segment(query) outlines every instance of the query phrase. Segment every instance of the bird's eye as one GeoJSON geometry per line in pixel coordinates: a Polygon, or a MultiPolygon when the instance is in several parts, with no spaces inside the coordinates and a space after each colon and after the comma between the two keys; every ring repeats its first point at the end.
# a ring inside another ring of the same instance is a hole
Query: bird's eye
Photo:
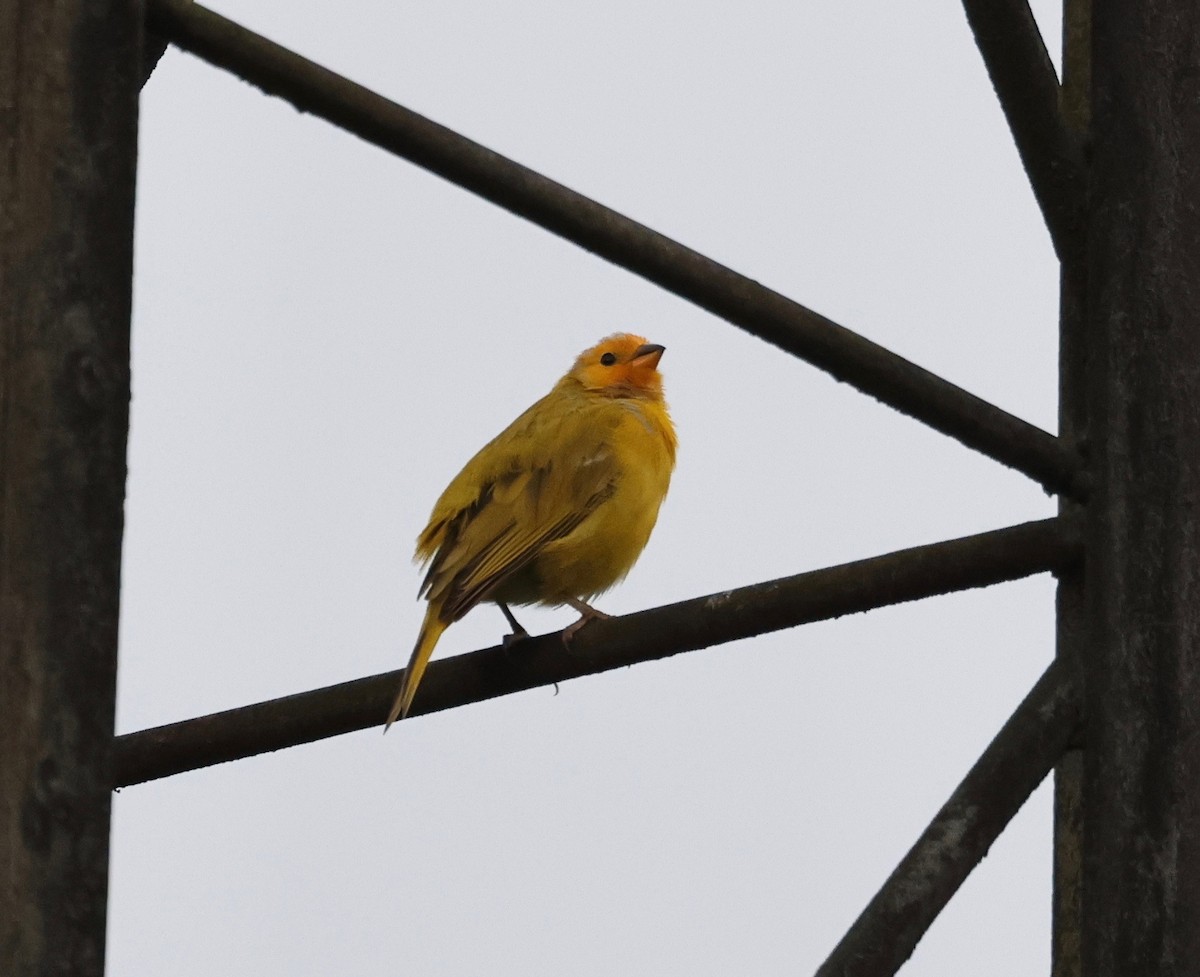
{"type": "Polygon", "coordinates": [[[617,358],[615,354],[611,352],[605,352],[600,359],[601,365],[610,366],[616,363],[617,358]]]}

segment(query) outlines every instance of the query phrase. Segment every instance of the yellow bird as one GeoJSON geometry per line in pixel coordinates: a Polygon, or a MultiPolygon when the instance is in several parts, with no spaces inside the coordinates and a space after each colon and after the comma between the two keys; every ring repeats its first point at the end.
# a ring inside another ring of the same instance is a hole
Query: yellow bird
{"type": "Polygon", "coordinates": [[[569,372],[551,390],[478,452],[451,482],[437,502],[416,547],[416,560],[430,565],[420,592],[428,599],[428,609],[386,726],[407,715],[434,647],[445,629],[483,600],[498,603],[519,638],[526,635],[506,605],[570,605],[583,615],[563,633],[565,642],[590,619],[606,616],[585,602],[624,578],[649,540],[674,467],[677,440],[664,398],[658,364],[665,348],[630,334],[615,334],[580,355],[569,372]]]}

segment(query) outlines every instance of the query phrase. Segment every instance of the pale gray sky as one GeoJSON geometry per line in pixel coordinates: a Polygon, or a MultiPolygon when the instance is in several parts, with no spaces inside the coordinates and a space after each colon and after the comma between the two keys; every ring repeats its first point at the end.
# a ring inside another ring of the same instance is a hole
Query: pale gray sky
{"type": "MultiPolygon", "coordinates": [[[[403,666],[420,622],[411,546],[441,488],[475,450],[555,381],[579,351],[613,330],[634,330],[668,347],[661,366],[681,441],[679,466],[656,533],[632,575],[596,604],[615,614],[1054,513],[1039,487],[706,313],[189,56],[169,51],[142,97],[134,327],[134,378],[118,720],[121,733],[403,666]]],[[[436,715],[123,790],[115,800],[109,971],[122,977],[473,975],[777,975],[815,970],[1052,657],[1052,580],[1044,577],[777,634],[436,715]]],[[[959,4],[914,2],[544,3],[243,0],[213,5],[228,16],[757,279],[1040,426],[1055,429],[1057,264],[959,4]]],[[[943,977],[1049,971],[1050,791],[1041,788],[930,932],[904,973],[943,977]]],[[[441,657],[496,643],[503,617],[485,605],[445,634],[441,657]]],[[[524,612],[535,633],[568,624],[572,611],[524,612]]],[[[1059,44],[1055,4],[1034,4],[1053,49],[1059,44]]]]}

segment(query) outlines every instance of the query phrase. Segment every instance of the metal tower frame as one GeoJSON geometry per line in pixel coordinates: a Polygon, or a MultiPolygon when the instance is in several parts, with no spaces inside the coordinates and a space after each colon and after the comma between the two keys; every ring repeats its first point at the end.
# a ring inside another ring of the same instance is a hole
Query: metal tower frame
{"type": "Polygon", "coordinates": [[[138,91],[170,43],[649,280],[1037,481],[1061,500],[1058,517],[902,551],[592,624],[562,657],[554,634],[532,639],[517,660],[489,648],[431,665],[414,715],[835,616],[1049,571],[1059,576],[1056,658],[817,973],[831,977],[892,975],[1035,787],[1055,770],[1054,977],[1190,974],[1200,960],[1200,53],[1200,6],[1192,0],[1064,0],[1064,79],[1060,85],[1026,0],[962,0],[1061,264],[1060,433],[1055,436],[1011,415],[751,279],[186,0],[0,0],[0,569],[0,939],[0,971],[19,977],[99,977],[103,971],[111,789],[379,724],[398,680],[398,671],[114,738],[118,598],[129,396],[129,324],[138,91]]]}

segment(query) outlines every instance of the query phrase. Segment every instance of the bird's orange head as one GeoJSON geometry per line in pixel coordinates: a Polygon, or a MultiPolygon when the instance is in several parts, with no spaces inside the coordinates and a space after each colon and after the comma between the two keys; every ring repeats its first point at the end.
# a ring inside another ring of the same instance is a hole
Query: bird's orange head
{"type": "Polygon", "coordinates": [[[661,375],[657,368],[665,347],[648,343],[643,337],[625,333],[618,333],[608,337],[579,356],[568,376],[577,381],[587,390],[614,397],[640,397],[661,398],[662,391],[661,375]]]}

